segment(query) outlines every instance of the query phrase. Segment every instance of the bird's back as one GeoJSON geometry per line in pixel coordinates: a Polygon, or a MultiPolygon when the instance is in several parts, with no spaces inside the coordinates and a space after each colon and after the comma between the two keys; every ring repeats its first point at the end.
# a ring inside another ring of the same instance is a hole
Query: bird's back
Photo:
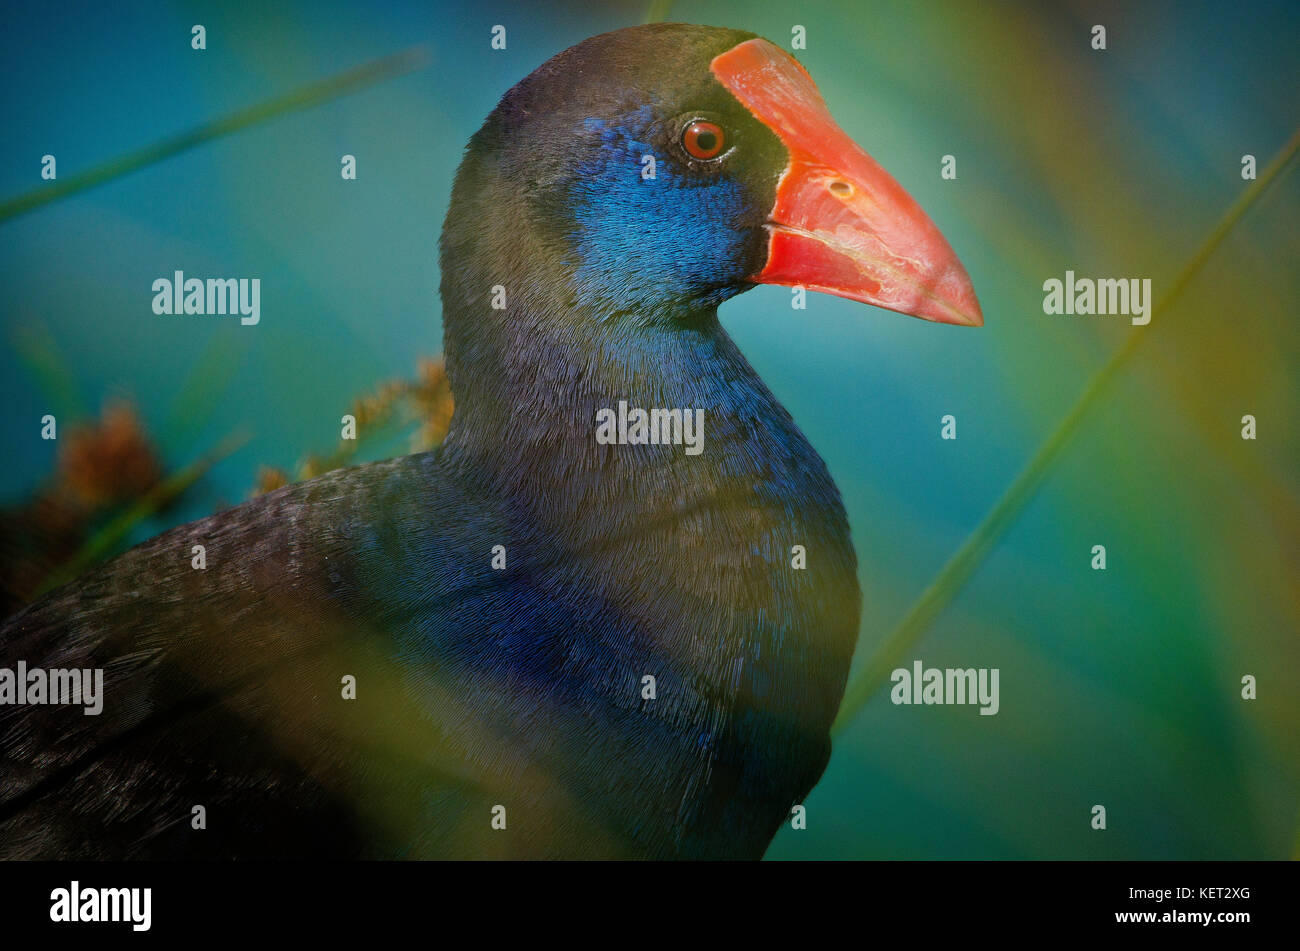
{"type": "Polygon", "coordinates": [[[456,482],[438,477],[434,453],[333,472],[162,534],[43,598],[4,623],[0,652],[9,667],[21,659],[29,669],[103,669],[102,713],[87,716],[79,706],[0,705],[0,746],[4,751],[0,804],[0,851],[7,857],[140,857],[350,854],[374,852],[375,831],[366,810],[389,808],[381,801],[393,776],[414,776],[421,764],[400,762],[412,751],[389,748],[390,717],[407,715],[395,678],[393,639],[398,623],[375,609],[390,592],[400,604],[402,585],[428,584],[449,598],[457,585],[435,560],[421,576],[397,549],[415,518],[441,523],[450,565],[456,532],[491,519],[456,482]],[[390,558],[393,569],[382,591],[367,590],[358,579],[379,577],[372,566],[390,558]],[[356,701],[343,699],[344,677],[357,678],[356,701]],[[192,829],[196,805],[207,813],[208,830],[192,829]],[[203,568],[194,567],[195,545],[204,546],[203,568]]]}
{"type": "Polygon", "coordinates": [[[844,630],[825,631],[825,651],[807,626],[856,627],[856,590],[850,571],[805,591],[758,552],[738,563],[725,539],[789,517],[739,499],[640,523],[639,530],[582,551],[563,545],[526,510],[484,487],[470,469],[431,453],[331,473],[161,535],[19,613],[4,624],[0,653],[31,668],[104,669],[104,711],[91,717],[75,706],[0,706],[0,744],[5,749],[0,848],[6,857],[502,856],[759,855],[791,801],[814,783],[827,756],[825,728],[842,684],[844,630]],[[206,568],[192,567],[192,546],[204,545],[206,568]]]}

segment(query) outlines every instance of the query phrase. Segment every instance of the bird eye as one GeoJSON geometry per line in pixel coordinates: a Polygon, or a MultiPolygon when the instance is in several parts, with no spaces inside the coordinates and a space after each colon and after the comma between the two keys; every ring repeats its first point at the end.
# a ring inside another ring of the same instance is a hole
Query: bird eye
{"type": "Polygon", "coordinates": [[[694,120],[683,130],[682,144],[688,154],[696,159],[707,160],[715,158],[722,152],[725,142],[725,138],[722,128],[715,123],[703,120],[694,120]]]}

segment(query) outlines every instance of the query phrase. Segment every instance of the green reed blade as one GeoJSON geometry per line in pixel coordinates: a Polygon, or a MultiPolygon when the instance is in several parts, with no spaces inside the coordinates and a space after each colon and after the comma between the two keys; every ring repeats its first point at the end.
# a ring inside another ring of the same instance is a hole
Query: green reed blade
{"type": "MultiPolygon", "coordinates": [[[[950,559],[848,687],[831,732],[838,736],[887,680],[891,671],[969,580],[995,542],[1011,526],[1094,405],[1149,332],[1133,333],[1091,380],[1078,399],[983,520],[950,559]]],[[[1151,318],[1171,306],[1245,213],[1290,164],[1300,150],[1300,128],[1251,185],[1243,191],[1165,293],[1152,307],[1151,318]]]]}
{"type": "Polygon", "coordinates": [[[309,84],[287,94],[210,122],[114,159],[65,179],[57,180],[0,203],[0,222],[11,219],[69,195],[84,191],[151,165],[205,143],[280,116],[305,109],[360,90],[368,86],[412,71],[425,65],[429,58],[426,47],[414,48],[374,60],[329,78],[309,84]]]}

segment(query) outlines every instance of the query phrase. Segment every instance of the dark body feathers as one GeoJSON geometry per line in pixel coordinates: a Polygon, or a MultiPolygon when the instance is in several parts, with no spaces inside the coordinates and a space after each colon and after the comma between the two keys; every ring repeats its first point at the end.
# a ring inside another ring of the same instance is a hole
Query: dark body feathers
{"type": "MultiPolygon", "coordinates": [[[[450,433],[439,451],[330,473],[158,536],[9,619],[0,633],[0,661],[105,670],[104,713],[86,717],[78,706],[0,706],[0,855],[7,857],[756,857],[822,772],[859,622],[856,564],[840,499],[824,465],[718,324],[716,304],[742,289],[760,210],[780,169],[770,143],[753,137],[755,164],[730,181],[680,178],[677,198],[721,207],[722,227],[689,235],[677,246],[653,236],[639,261],[582,216],[600,161],[652,130],[666,104],[639,126],[616,121],[625,104],[663,95],[664,51],[699,46],[681,56],[694,67],[748,34],[661,26],[611,34],[567,51],[510,92],[469,147],[443,233],[443,295],[448,369],[457,405],[450,433]],[[593,436],[595,412],[624,400],[636,407],[703,408],[706,450],[696,457],[673,445],[599,445],[593,436]],[[536,101],[574,102],[582,89],[617,89],[618,104],[575,102],[580,142],[559,155],[543,145],[574,125],[566,115],[535,118],[536,101]],[[737,243],[711,272],[691,256],[712,240],[737,243]],[[493,285],[505,285],[510,306],[494,311],[486,300],[493,285]],[[527,138],[543,158],[529,166],[512,149],[527,138]],[[806,546],[808,570],[791,569],[791,546],[806,546]],[[193,544],[206,546],[207,570],[190,568],[193,544]],[[356,700],[341,699],[342,677],[356,677],[356,700]],[[191,829],[193,806],[206,807],[207,829],[191,829]],[[490,827],[494,805],[506,807],[507,829],[490,827]],[[491,568],[495,545],[505,546],[506,569],[491,568]],[[646,675],[656,678],[656,699],[642,698],[646,675]],[[594,48],[605,81],[589,76],[594,48]]],[[[636,229],[657,210],[615,202],[609,213],[636,229]]],[[[682,95],[717,97],[704,71],[682,95]]]]}

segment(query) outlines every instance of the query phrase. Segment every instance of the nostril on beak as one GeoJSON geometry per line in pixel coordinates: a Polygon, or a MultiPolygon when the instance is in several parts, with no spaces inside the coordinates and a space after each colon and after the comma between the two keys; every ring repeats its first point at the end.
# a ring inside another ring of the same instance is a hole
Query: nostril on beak
{"type": "Polygon", "coordinates": [[[851,195],[853,190],[851,185],[847,182],[840,180],[831,181],[828,187],[832,193],[841,198],[845,198],[851,195]]]}

